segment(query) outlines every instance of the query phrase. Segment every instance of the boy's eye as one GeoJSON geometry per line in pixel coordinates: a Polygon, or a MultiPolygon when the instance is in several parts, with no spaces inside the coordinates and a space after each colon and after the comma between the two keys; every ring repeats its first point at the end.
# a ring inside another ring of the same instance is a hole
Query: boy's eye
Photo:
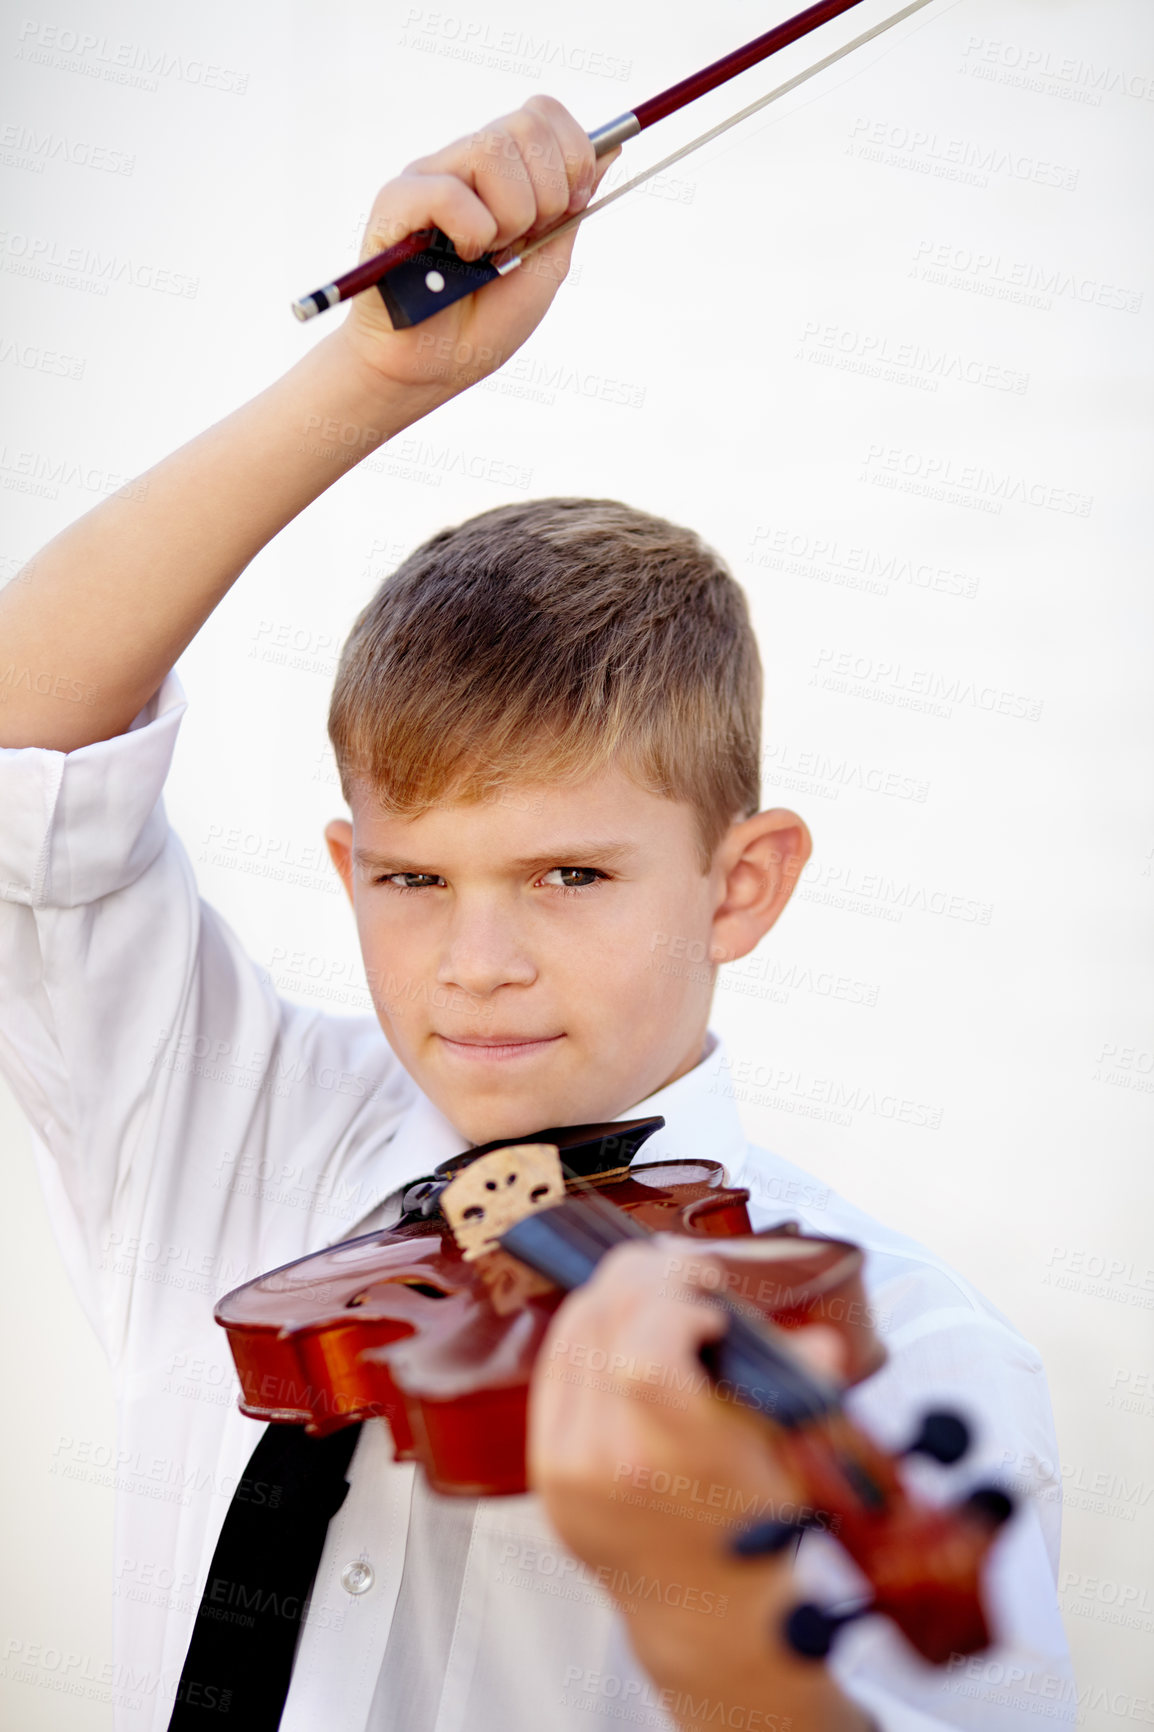
{"type": "MultiPolygon", "coordinates": [[[[606,875],[597,868],[557,867],[545,873],[541,881],[553,887],[575,890],[587,889],[606,875]]],[[[443,886],[445,881],[439,875],[413,872],[398,872],[391,874],[384,874],[374,879],[374,883],[405,891],[421,890],[430,887],[443,886]]]]}
{"type": "Polygon", "coordinates": [[[605,877],[605,874],[594,868],[557,867],[544,874],[542,882],[548,883],[552,878],[557,886],[568,889],[584,889],[592,886],[594,882],[605,877]]]}

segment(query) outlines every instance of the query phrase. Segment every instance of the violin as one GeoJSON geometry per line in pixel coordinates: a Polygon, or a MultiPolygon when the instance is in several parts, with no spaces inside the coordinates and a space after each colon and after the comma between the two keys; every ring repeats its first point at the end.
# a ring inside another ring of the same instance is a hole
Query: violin
{"type": "MultiPolygon", "coordinates": [[[[1000,1488],[980,1487],[954,1508],[927,1505],[905,1489],[897,1463],[848,1419],[837,1386],[812,1372],[789,1346],[789,1333],[819,1322],[837,1329],[851,1386],[880,1368],[886,1353],[871,1328],[862,1282],[863,1252],[849,1242],[801,1233],[791,1221],[754,1234],[748,1215],[748,1189],[729,1185],[722,1164],[708,1159],[634,1162],[638,1148],[665,1120],[655,1118],[546,1130],[520,1142],[497,1141],[463,1152],[395,1194],[389,1225],[272,1270],[222,1297],[214,1315],[227,1334],[241,1385],[240,1408],[252,1418],[300,1425],[317,1437],[370,1417],[386,1419],[397,1460],[417,1462],[437,1492],[471,1497],[525,1493],[529,1386],[535,1360],[553,1313],[615,1243],[661,1230],[725,1245],[728,1293],[710,1295],[728,1313],[725,1334],[700,1351],[716,1390],[761,1414],[805,1514],[793,1522],[764,1522],[734,1539],[737,1553],[753,1557],[783,1550],[809,1526],[832,1532],[872,1587],[872,1599],[834,1610],[803,1604],[790,1613],[785,1633],[796,1652],[822,1658],[845,1622],[871,1611],[888,1615],[922,1657],[934,1664],[990,1645],[980,1589],[985,1556],[1013,1506],[1000,1488]]],[[[960,1459],[969,1443],[966,1424],[951,1413],[933,1412],[903,1454],[924,1453],[947,1465],[960,1459]]]]}

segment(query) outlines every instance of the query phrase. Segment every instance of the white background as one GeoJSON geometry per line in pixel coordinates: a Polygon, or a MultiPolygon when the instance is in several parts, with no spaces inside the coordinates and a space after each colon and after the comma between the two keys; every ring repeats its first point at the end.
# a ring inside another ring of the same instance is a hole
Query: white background
{"type": "MultiPolygon", "coordinates": [[[[1149,1129],[1154,1060],[1148,967],[1154,826],[1149,795],[1151,231],[1154,7],[1142,0],[946,0],[588,225],[554,309],[519,358],[341,482],[258,558],[180,665],[192,701],[170,786],[169,813],[199,864],[202,886],[285,991],[345,1012],[367,1008],[350,916],[320,850],[321,824],[340,809],[323,728],[334,657],[356,609],[405,552],[440,527],[507,500],[558,493],[616,497],[695,526],[731,563],[753,604],[768,679],[765,803],[795,805],[814,829],[816,857],[780,927],[717,994],[715,1023],[751,1072],[744,1109],[751,1134],[946,1256],[1042,1349],[1056,1406],[1066,1497],[1063,1597],[1090,1729],[1154,1722],[1147,1655],[1154,1626],[1149,1129]]],[[[0,35],[4,83],[1,346],[4,578],[66,522],[272,380],[330,326],[296,324],[288,301],[353,263],[373,191],[410,159],[545,90],[595,126],[785,17],[788,7],[506,0],[449,13],[413,3],[154,7],[126,3],[10,13],[0,35]]],[[[110,1657],[111,1489],[52,1473],[62,1438],[114,1448],[107,1374],[52,1248],[23,1120],[5,1094],[3,1553],[1,1720],[28,1731],[108,1728],[110,1688],[61,1678],[97,1679],[110,1657]]],[[[885,14],[870,0],[847,20],[629,145],[618,181],[885,14]]]]}

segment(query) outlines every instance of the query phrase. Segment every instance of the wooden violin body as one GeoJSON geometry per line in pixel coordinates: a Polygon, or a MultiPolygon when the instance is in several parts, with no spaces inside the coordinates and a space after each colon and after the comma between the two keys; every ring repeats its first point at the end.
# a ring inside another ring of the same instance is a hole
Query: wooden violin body
{"type": "MultiPolygon", "coordinates": [[[[842,1342],[847,1383],[877,1371],[886,1357],[869,1324],[858,1246],[800,1233],[793,1222],[753,1234],[744,1188],[729,1186],[722,1165],[708,1159],[631,1163],[637,1147],[662,1119],[551,1130],[513,1144],[489,1144],[456,1157],[400,1196],[392,1225],[280,1267],[225,1296],[216,1307],[240,1376],[242,1410],[256,1419],[301,1425],[317,1436],[374,1416],[388,1421],[397,1459],[416,1461],[439,1493],[473,1496],[524,1493],[529,1389],[534,1363],[551,1319],[571,1288],[590,1276],[600,1257],[624,1239],[660,1230],[701,1240],[703,1250],[724,1248],[725,1290],[714,1294],[729,1314],[726,1332],[700,1352],[716,1393],[760,1413],[805,1517],[765,1524],[733,1541],[738,1552],[754,1557],[782,1549],[810,1525],[833,1534],[870,1585],[872,1596],[833,1613],[810,1605],[795,1607],[785,1631],[798,1653],[822,1657],[842,1624],[870,1610],[885,1612],[931,1664],[983,1649],[990,1639],[980,1593],[983,1562],[1011,1503],[997,1487],[981,1488],[953,1507],[928,1505],[906,1491],[896,1462],[850,1422],[835,1387],[807,1368],[782,1334],[818,1322],[835,1328],[842,1342]]],[[[904,1453],[921,1451],[948,1465],[962,1457],[968,1429],[954,1414],[933,1413],[904,1453]]]]}
{"type": "MultiPolygon", "coordinates": [[[[363,1236],[283,1266],[223,1297],[215,1313],[228,1334],[241,1385],[241,1408],[253,1418],[302,1424],[317,1436],[368,1417],[385,1417],[392,1433],[397,1460],[418,1460],[435,1490],[470,1496],[525,1492],[525,1434],[529,1383],[537,1351],[550,1319],[565,1297],[563,1290],[529,1276],[503,1251],[466,1262],[445,1219],[436,1216],[363,1236]]],[[[815,1317],[843,1321],[856,1377],[876,1368],[882,1355],[866,1326],[867,1310],[860,1284],[861,1252],[842,1241],[803,1239],[791,1226],[752,1236],[745,1189],[729,1187],[717,1161],[638,1164],[600,1193],[646,1227],[714,1239],[748,1237],[753,1257],[742,1262],[742,1289],[765,1315],[788,1329],[815,1317]]]]}

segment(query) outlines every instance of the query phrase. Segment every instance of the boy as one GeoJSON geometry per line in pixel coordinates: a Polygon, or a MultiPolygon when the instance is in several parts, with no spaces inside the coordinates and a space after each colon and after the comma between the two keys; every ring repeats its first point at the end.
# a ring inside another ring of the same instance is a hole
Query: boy
{"type": "MultiPolygon", "coordinates": [[[[211,1298],[262,1270],[376,1225],[395,1190],[467,1146],[556,1124],[662,1113],[668,1122],[645,1156],[709,1154],[752,1190],[755,1226],[780,1217],[770,1199],[806,1176],[744,1142],[707,1015],[716,963],[748,954],[782,912],[811,847],[800,817],[756,808],[760,673],[742,597],[725,567],[692,533],[610,501],[542,500],[485,513],[417,550],[357,621],[339,672],[330,725],[353,818],[328,825],[328,847],[352,902],[378,1020],[327,1018],[277,1000],[221,920],[199,903],[186,854],[165,824],[160,794],[183,704],[171,665],[255,553],[349,465],[509,358],[542,318],[570,258],[572,233],[525,267],[411,332],[394,332],[372,293],[280,381],[58,536],[0,598],[0,621],[17,674],[0,718],[5,778],[5,981],[19,999],[4,1021],[5,1064],[44,1147],[48,1195],[67,1260],[116,1369],[122,1448],[151,1478],[151,1495],[120,1498],[116,1543],[120,1563],[187,1585],[180,1603],[117,1602],[118,1660],[147,1683],[118,1709],[117,1727],[157,1729],[236,1709],[215,1684],[185,1669],[195,1607],[240,1627],[261,1580],[217,1596],[212,1557],[227,1510],[280,1492],[247,1469],[256,1428],[230,1408],[190,1399],[166,1372],[223,1355],[211,1298]],[[311,1178],[313,1207],[288,1209],[245,1179],[286,1156],[311,1178]],[[675,933],[710,966],[677,976],[648,968],[655,932],[675,933]],[[355,432],[353,444],[316,442],[328,422],[355,432]],[[190,1279],[163,1278],[171,1253],[190,1279]]],[[[440,1500],[392,1456],[383,1423],[365,1424],[325,1537],[285,1701],[262,1724],[378,1731],[587,1725],[589,1712],[691,1726],[702,1710],[682,1703],[769,1601],[852,1593],[844,1562],[819,1536],[802,1545],[794,1577],[782,1560],[750,1567],[748,1593],[722,1617],[663,1604],[627,1626],[599,1577],[574,1577],[536,1499],[440,1500]]],[[[713,1724],[827,1729],[1017,1726],[1037,1702],[1061,1719],[1066,1653],[1055,1606],[1056,1510],[1028,1500],[997,1546],[990,1598],[1003,1645],[994,1665],[922,1668],[879,1619],[851,1628],[828,1667],[799,1661],[767,1635],[764,1668],[703,1710],[713,1724]],[[1000,1689],[1009,1669],[1036,1693],[1000,1689]]],[[[1053,1458],[1052,1426],[1038,1358],[980,1298],[924,1252],[837,1200],[797,1212],[805,1226],[863,1242],[890,1365],[852,1397],[854,1409],[892,1447],[909,1439],[918,1408],[956,1400],[979,1424],[970,1485],[1003,1456],[1053,1458]]],[[[535,96],[514,114],[413,164],[377,195],[363,253],[434,223],[469,257],[549,226],[586,203],[603,170],[575,119],[553,99],[535,96]]],[[[596,1450],[598,1404],[568,1436],[543,1375],[533,1471],[572,1547],[595,1561],[609,1475],[596,1450]],[[590,1520],[565,1504],[575,1483],[590,1520]],[[566,1454],[584,1436],[584,1468],[566,1454]]],[[[619,1257],[593,1285],[622,1346],[650,1315],[648,1299],[617,1308],[638,1260],[619,1257]]],[[[662,1307],[672,1351],[688,1352],[684,1306],[662,1307]]],[[[695,1583],[720,1566],[689,1548],[695,1583]]],[[[672,1455],[692,1438],[667,1414],[672,1455]]],[[[657,1536],[627,1519],[641,1557],[657,1536]]]]}

